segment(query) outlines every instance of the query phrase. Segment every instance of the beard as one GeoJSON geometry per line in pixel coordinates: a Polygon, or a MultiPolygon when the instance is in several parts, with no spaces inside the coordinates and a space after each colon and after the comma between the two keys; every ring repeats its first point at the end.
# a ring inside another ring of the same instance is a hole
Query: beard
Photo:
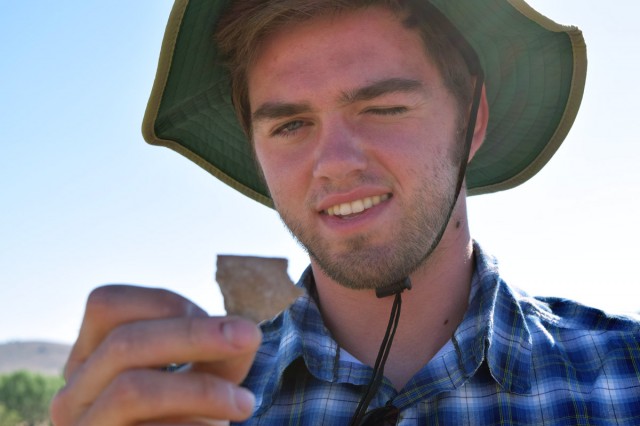
{"type": "Polygon", "coordinates": [[[450,165],[448,161],[443,161],[429,177],[424,176],[420,190],[401,206],[403,216],[394,221],[392,230],[384,230],[389,236],[384,243],[376,243],[377,232],[372,231],[354,236],[340,242],[341,249],[337,250],[334,245],[320,234],[307,227],[289,210],[276,206],[282,220],[291,233],[327,276],[343,286],[352,289],[375,289],[384,287],[404,279],[426,262],[437,246],[447,225],[456,200],[456,188],[457,168],[450,165]]]}

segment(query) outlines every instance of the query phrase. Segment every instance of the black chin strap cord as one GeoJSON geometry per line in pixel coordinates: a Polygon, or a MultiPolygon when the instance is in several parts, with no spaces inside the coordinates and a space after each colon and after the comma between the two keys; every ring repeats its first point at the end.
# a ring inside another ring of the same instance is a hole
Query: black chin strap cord
{"type": "Polygon", "coordinates": [[[388,325],[378,353],[374,367],[373,376],[369,384],[365,393],[359,403],[351,422],[352,426],[358,426],[371,401],[375,395],[384,376],[384,367],[390,351],[395,333],[399,322],[402,303],[401,293],[406,289],[411,289],[411,281],[407,278],[399,282],[376,290],[376,296],[379,298],[386,297],[395,294],[395,296],[388,325]]]}
{"type": "MultiPolygon", "coordinates": [[[[445,32],[450,35],[452,43],[459,49],[467,65],[471,75],[475,76],[475,81],[472,101],[467,123],[464,145],[459,168],[454,198],[445,223],[436,238],[436,243],[434,247],[438,245],[442,237],[453,212],[463,185],[472,144],[474,137],[475,127],[483,89],[485,76],[478,57],[476,53],[456,27],[435,7],[427,0],[422,5],[427,8],[432,16],[439,20],[444,26],[445,32]]],[[[395,294],[395,298],[392,308],[388,325],[375,362],[373,376],[364,395],[360,401],[350,424],[352,426],[359,426],[384,377],[384,368],[399,321],[402,303],[401,293],[406,289],[411,289],[411,283],[408,278],[393,284],[376,290],[376,294],[378,298],[386,297],[395,294]]]]}
{"type": "MultiPolygon", "coordinates": [[[[352,426],[358,426],[366,412],[371,401],[375,395],[384,376],[384,368],[399,321],[402,303],[401,294],[405,289],[411,289],[409,277],[399,282],[376,290],[376,296],[380,298],[395,295],[395,299],[392,308],[388,325],[375,362],[373,376],[364,395],[360,401],[350,424],[352,426]]],[[[445,225],[437,237],[437,244],[442,237],[445,228],[452,214],[464,180],[470,150],[475,128],[475,124],[479,107],[484,78],[481,68],[476,76],[475,88],[465,138],[465,154],[462,159],[459,171],[454,201],[453,202],[445,225]]]]}

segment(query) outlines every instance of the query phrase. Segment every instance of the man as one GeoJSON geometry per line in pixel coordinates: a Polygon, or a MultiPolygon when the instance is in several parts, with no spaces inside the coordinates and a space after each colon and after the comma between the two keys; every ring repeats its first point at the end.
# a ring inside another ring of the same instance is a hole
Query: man
{"type": "Polygon", "coordinates": [[[536,173],[557,149],[575,117],[582,93],[586,59],[580,31],[555,25],[519,1],[411,1],[237,0],[233,2],[177,1],[168,26],[157,79],[143,127],[147,140],[176,149],[242,192],[274,208],[310,254],[311,265],[299,281],[308,291],[287,310],[260,327],[240,318],[211,318],[192,303],[166,291],[123,286],[104,287],[92,292],[78,339],[66,367],[67,386],[53,399],[52,416],[57,425],[214,424],[248,419],[246,424],[430,424],[631,425],[640,423],[640,329],[637,323],[559,299],[534,299],[510,287],[500,278],[494,261],[469,236],[465,195],[514,187],[536,173]],[[189,366],[174,374],[161,367],[175,363],[189,366]]]}

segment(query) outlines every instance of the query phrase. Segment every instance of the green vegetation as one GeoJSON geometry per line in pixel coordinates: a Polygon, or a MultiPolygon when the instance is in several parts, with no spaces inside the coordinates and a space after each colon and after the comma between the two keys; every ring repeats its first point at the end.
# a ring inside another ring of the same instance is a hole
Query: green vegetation
{"type": "Polygon", "coordinates": [[[2,404],[0,402],[0,426],[14,426],[22,423],[22,419],[20,415],[16,412],[7,408],[2,404]]]}
{"type": "Polygon", "coordinates": [[[0,426],[42,426],[50,424],[48,412],[50,402],[55,392],[63,386],[64,380],[60,377],[46,376],[25,371],[20,371],[0,377],[0,426]]]}

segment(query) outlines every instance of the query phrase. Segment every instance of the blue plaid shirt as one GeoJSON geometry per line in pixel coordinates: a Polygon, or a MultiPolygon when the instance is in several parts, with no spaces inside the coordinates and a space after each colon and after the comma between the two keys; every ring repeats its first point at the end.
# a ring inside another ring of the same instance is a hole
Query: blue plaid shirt
{"type": "MultiPolygon", "coordinates": [[[[640,323],[629,318],[612,316],[569,300],[554,298],[534,298],[509,286],[500,278],[495,260],[483,253],[477,243],[474,248],[476,264],[468,310],[450,342],[398,392],[385,378],[369,409],[385,405],[389,401],[400,409],[399,425],[640,425],[640,323]]],[[[251,425],[348,425],[372,374],[372,368],[340,357],[340,349],[323,324],[319,309],[309,295],[299,298],[286,312],[263,324],[263,343],[245,383],[256,395],[256,407],[253,417],[242,424],[251,425]]],[[[308,288],[313,277],[308,269],[298,283],[308,288]]]]}

